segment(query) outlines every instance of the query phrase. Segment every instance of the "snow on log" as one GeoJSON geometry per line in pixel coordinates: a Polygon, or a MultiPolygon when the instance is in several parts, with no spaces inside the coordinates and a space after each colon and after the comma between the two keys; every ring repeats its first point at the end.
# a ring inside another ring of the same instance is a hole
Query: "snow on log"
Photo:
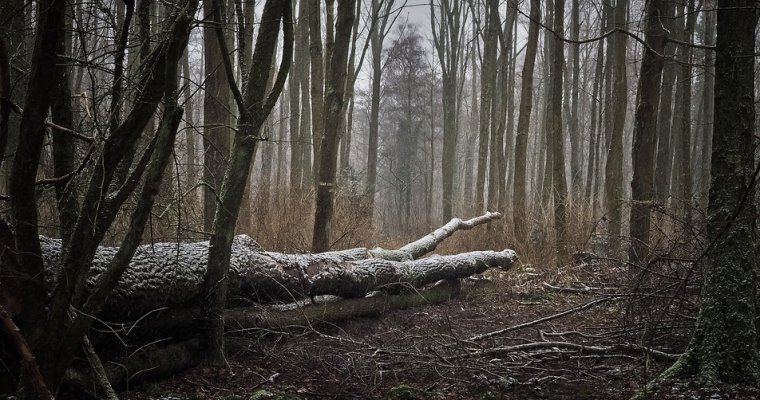
{"type": "Polygon", "coordinates": [[[454,234],[457,230],[469,230],[477,226],[491,222],[498,219],[502,218],[502,214],[498,212],[487,212],[487,214],[464,221],[458,218],[454,218],[445,225],[424,237],[419,239],[400,248],[399,251],[409,253],[412,259],[416,259],[435,250],[438,244],[454,234]]]}
{"type": "MultiPolygon", "coordinates": [[[[395,261],[373,258],[362,259],[362,251],[295,255],[262,251],[261,247],[247,235],[236,236],[232,247],[229,291],[230,307],[264,301],[290,302],[316,295],[335,295],[343,297],[361,297],[374,290],[408,287],[417,288],[439,280],[463,278],[496,267],[508,270],[518,258],[513,250],[473,252],[450,256],[437,256],[411,261],[395,261]]],[[[199,304],[208,255],[208,242],[193,243],[157,243],[140,246],[107,303],[101,317],[108,320],[136,319],[151,311],[163,308],[193,308],[199,304]]],[[[56,275],[51,271],[60,263],[61,240],[42,238],[43,258],[50,278],[56,275]]],[[[100,247],[96,255],[88,284],[92,285],[116,252],[118,248],[100,247]]],[[[50,288],[55,282],[48,282],[50,288]]]]}
{"type": "Polygon", "coordinates": [[[434,256],[414,261],[392,261],[381,259],[369,259],[336,266],[328,266],[318,273],[310,277],[311,284],[309,292],[312,295],[331,294],[343,297],[359,297],[371,291],[384,288],[419,287],[442,280],[458,279],[481,273],[491,268],[509,269],[517,259],[516,253],[510,249],[499,252],[491,251],[479,251],[447,256],[434,256]]]}

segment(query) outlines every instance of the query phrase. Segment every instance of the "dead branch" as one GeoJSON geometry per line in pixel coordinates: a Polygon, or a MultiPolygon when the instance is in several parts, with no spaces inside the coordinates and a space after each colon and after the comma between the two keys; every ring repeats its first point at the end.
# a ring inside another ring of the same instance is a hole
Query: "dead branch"
{"type": "Polygon", "coordinates": [[[611,297],[606,297],[604,298],[596,299],[558,313],[531,321],[495,331],[474,336],[468,339],[470,341],[477,341],[525,328],[543,323],[578,312],[589,309],[612,299],[611,297]]]}
{"type": "Polygon", "coordinates": [[[34,389],[40,399],[47,399],[54,400],[54,397],[49,390],[42,376],[35,358],[26,340],[4,307],[0,304],[0,320],[2,320],[3,327],[10,336],[22,360],[22,367],[31,378],[30,382],[34,385],[34,389]]]}

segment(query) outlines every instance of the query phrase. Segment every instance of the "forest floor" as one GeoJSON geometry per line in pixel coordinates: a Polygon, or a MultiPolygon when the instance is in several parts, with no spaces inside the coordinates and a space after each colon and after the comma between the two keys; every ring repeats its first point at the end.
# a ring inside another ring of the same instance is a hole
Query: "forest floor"
{"type": "MultiPolygon", "coordinates": [[[[694,309],[689,300],[676,302],[670,296],[634,296],[636,290],[626,289],[620,279],[629,273],[625,267],[596,262],[546,271],[521,264],[510,272],[491,275],[480,281],[466,283],[460,295],[446,303],[390,312],[379,318],[360,318],[334,325],[295,327],[286,331],[233,332],[229,334],[229,367],[224,369],[196,368],[159,382],[144,383],[120,395],[129,400],[234,399],[626,399],[673,362],[666,356],[680,352],[688,341],[694,309]],[[543,322],[536,321],[585,304],[589,306],[543,322]],[[506,328],[511,330],[479,341],[472,337],[506,328]],[[641,349],[648,346],[666,353],[660,357],[641,349]],[[679,311],[657,314],[658,310],[672,309],[677,302],[679,311]],[[666,307],[657,307],[656,301],[665,301],[666,307]],[[688,315],[680,319],[664,315],[688,315]]],[[[729,387],[705,388],[686,382],[667,382],[650,399],[760,399],[760,390],[729,387]]]]}

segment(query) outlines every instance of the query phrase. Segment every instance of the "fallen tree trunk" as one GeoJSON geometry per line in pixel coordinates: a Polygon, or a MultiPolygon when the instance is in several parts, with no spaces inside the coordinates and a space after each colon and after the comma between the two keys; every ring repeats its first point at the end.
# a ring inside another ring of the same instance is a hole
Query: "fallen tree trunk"
{"type": "MultiPolygon", "coordinates": [[[[449,256],[435,256],[419,259],[459,229],[469,229],[501,217],[499,213],[490,213],[468,221],[456,219],[428,235],[397,250],[359,248],[318,254],[285,254],[265,251],[247,235],[236,236],[232,248],[228,303],[225,322],[228,331],[306,326],[321,322],[335,322],[352,317],[380,315],[386,311],[446,301],[459,291],[458,279],[484,272],[490,268],[509,269],[518,258],[513,250],[472,252],[449,256]],[[332,296],[331,302],[321,297],[319,303],[313,303],[314,296],[332,296]],[[291,305],[265,305],[260,303],[274,301],[291,305]],[[312,305],[304,300],[312,297],[312,305]]],[[[198,363],[195,337],[201,299],[200,292],[208,256],[208,242],[194,243],[158,243],[139,247],[94,328],[105,328],[106,335],[92,332],[107,359],[132,352],[124,350],[136,345],[141,351],[106,368],[110,381],[117,385],[135,377],[146,378],[166,375],[198,363]],[[102,321],[135,321],[107,325],[102,321]],[[110,333],[121,331],[116,344],[117,337],[110,333]]],[[[61,240],[41,238],[45,267],[51,272],[60,262],[61,240]]],[[[104,246],[97,251],[88,285],[92,285],[118,249],[104,246]]],[[[89,374],[74,373],[69,378],[79,386],[85,385],[89,374]]],[[[56,283],[48,281],[50,288],[56,283]]]]}
{"type": "MultiPolygon", "coordinates": [[[[262,302],[294,302],[309,296],[332,295],[343,297],[361,297],[374,290],[421,286],[441,280],[463,278],[496,267],[507,270],[518,258],[513,250],[473,252],[450,256],[437,256],[411,261],[392,261],[376,258],[358,259],[341,252],[309,255],[290,255],[262,251],[248,236],[237,236],[233,246],[229,290],[230,306],[262,302]]],[[[159,243],[140,247],[110,297],[101,317],[107,320],[137,319],[154,310],[162,308],[192,308],[199,305],[201,289],[208,253],[207,242],[189,244],[159,243]]],[[[59,240],[43,238],[42,245],[46,268],[53,269],[59,262],[61,245],[59,240]]],[[[98,250],[89,283],[93,284],[118,248],[103,247],[98,250]]]]}
{"type": "MultiPolygon", "coordinates": [[[[438,281],[463,278],[496,267],[507,270],[518,259],[513,250],[472,252],[449,256],[436,256],[414,260],[435,248],[439,243],[459,229],[468,229],[501,217],[499,213],[489,213],[483,216],[467,221],[455,219],[436,231],[398,250],[366,249],[354,249],[316,254],[285,254],[265,251],[247,235],[236,236],[232,247],[229,291],[230,307],[262,302],[292,302],[319,295],[332,295],[349,298],[363,296],[375,290],[398,290],[405,287],[418,288],[438,281]]],[[[208,257],[208,242],[193,243],[157,243],[140,246],[110,297],[100,318],[112,321],[135,320],[157,309],[193,309],[200,305],[200,292],[208,257]]],[[[55,285],[53,271],[61,262],[61,240],[42,237],[40,241],[50,289],[55,285]]],[[[119,249],[112,247],[100,247],[95,257],[88,284],[92,286],[119,249]]]]}

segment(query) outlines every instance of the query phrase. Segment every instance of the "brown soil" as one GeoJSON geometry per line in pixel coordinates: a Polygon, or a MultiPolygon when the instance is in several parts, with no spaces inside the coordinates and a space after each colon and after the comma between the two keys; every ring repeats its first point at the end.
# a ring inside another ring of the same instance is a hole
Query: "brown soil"
{"type": "MultiPolygon", "coordinates": [[[[648,356],[644,351],[631,347],[594,353],[549,346],[498,354],[473,354],[500,347],[542,342],[567,342],[589,346],[613,346],[623,344],[642,344],[669,353],[680,353],[688,340],[695,305],[685,296],[634,296],[635,290],[625,289],[619,277],[628,275],[624,269],[597,262],[558,270],[544,271],[523,266],[504,276],[491,276],[489,280],[466,284],[461,296],[444,304],[391,312],[380,318],[351,320],[340,324],[293,328],[283,332],[230,332],[229,337],[229,367],[224,369],[196,368],[159,382],[145,383],[122,394],[120,398],[133,400],[154,399],[559,399],[627,399],[672,362],[648,356]],[[583,311],[480,341],[467,340],[474,336],[542,318],[602,297],[627,293],[583,311]]],[[[760,399],[760,390],[734,387],[706,388],[687,382],[667,382],[651,399],[760,399]]]]}

